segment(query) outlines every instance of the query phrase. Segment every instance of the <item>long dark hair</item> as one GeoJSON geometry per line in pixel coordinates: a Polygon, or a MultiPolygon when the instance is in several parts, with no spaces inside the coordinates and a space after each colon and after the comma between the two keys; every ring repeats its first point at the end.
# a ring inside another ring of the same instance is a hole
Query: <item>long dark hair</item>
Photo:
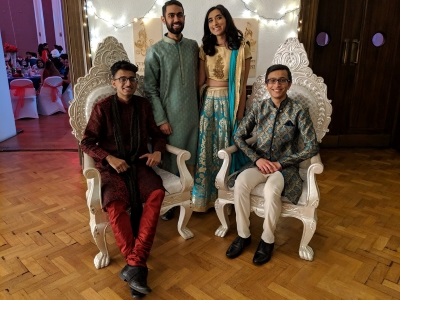
{"type": "Polygon", "coordinates": [[[228,48],[232,50],[237,50],[240,46],[243,39],[243,34],[235,25],[232,17],[228,10],[223,6],[223,5],[219,4],[212,7],[207,11],[204,22],[204,34],[202,39],[203,45],[203,49],[206,55],[212,56],[215,54],[216,50],[217,39],[215,35],[212,34],[209,28],[208,21],[208,17],[210,13],[214,10],[219,10],[226,20],[226,27],[225,32],[228,45],[228,48]]]}
{"type": "Polygon", "coordinates": [[[43,52],[44,49],[49,50],[48,48],[48,44],[46,43],[42,43],[38,45],[38,55],[41,56],[42,56],[43,52]]]}

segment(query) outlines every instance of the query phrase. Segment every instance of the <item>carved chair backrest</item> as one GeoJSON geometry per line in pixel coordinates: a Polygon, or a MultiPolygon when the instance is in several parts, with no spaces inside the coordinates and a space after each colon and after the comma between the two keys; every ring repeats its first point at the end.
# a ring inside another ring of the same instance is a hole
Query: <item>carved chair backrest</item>
{"type": "MultiPolygon", "coordinates": [[[[321,77],[317,77],[309,66],[307,55],[302,43],[299,42],[297,38],[288,38],[278,49],[273,59],[272,64],[283,64],[288,66],[292,74],[292,85],[288,92],[288,96],[299,100],[303,105],[308,106],[309,110],[315,129],[318,142],[322,142],[322,139],[328,131],[328,126],[331,120],[330,116],[332,112],[331,100],[327,99],[327,89],[321,77]]],[[[265,84],[265,74],[259,75],[253,85],[252,93],[247,100],[247,109],[249,109],[252,105],[270,97],[265,84]]]]}
{"type": "MultiPolygon", "coordinates": [[[[93,65],[86,76],[80,77],[74,87],[74,97],[68,110],[70,118],[70,123],[73,129],[73,133],[77,140],[81,141],[86,126],[93,107],[98,101],[115,93],[115,91],[111,85],[111,80],[110,69],[113,64],[120,60],[125,60],[130,61],[122,44],[115,37],[109,36],[103,42],[99,44],[95,57],[93,61],[93,65]]],[[[139,95],[143,94],[143,83],[138,75],[139,80],[137,94],[139,95]]]]}

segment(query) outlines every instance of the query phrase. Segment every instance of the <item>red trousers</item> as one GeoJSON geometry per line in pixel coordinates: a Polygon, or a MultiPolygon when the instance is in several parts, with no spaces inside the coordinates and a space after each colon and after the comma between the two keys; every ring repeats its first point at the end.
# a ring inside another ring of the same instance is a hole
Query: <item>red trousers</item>
{"type": "Polygon", "coordinates": [[[114,201],[108,204],[106,209],[108,214],[110,224],[114,234],[117,245],[125,258],[128,265],[133,266],[138,266],[147,267],[146,262],[150,253],[155,235],[161,207],[165,194],[164,190],[158,189],[150,194],[144,205],[140,221],[139,232],[137,238],[134,238],[131,225],[130,216],[126,211],[127,205],[121,201],[114,201]]]}

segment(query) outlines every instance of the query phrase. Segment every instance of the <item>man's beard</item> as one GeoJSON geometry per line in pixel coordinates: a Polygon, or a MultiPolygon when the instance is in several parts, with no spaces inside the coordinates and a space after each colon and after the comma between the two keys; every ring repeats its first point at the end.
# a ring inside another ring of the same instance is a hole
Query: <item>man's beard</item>
{"type": "Polygon", "coordinates": [[[177,24],[181,24],[181,27],[177,29],[176,30],[173,26],[173,24],[170,24],[166,23],[166,28],[167,26],[168,31],[176,35],[182,34],[180,33],[182,32],[184,28],[184,24],[182,23],[175,23],[177,24]]]}

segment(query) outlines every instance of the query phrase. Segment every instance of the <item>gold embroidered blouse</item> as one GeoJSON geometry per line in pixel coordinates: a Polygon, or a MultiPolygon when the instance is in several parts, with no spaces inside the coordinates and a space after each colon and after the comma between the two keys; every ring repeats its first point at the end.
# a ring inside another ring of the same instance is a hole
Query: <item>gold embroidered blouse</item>
{"type": "MultiPolygon", "coordinates": [[[[206,76],[210,79],[218,81],[228,81],[229,65],[230,58],[231,54],[231,50],[223,46],[216,46],[216,51],[215,55],[211,56],[206,55],[201,45],[199,49],[199,58],[205,61],[206,76]]],[[[252,58],[251,52],[248,44],[245,44],[245,59],[252,58]]]]}

